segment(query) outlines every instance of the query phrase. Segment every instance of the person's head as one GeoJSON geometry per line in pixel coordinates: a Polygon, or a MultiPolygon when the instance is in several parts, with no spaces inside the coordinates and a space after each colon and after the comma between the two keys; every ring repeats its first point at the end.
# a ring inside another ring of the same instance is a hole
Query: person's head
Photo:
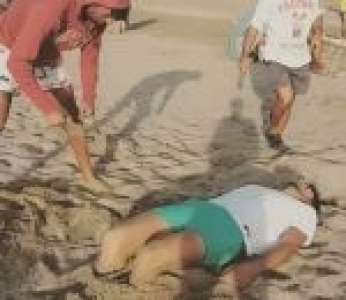
{"type": "Polygon", "coordinates": [[[320,194],[317,188],[314,184],[307,182],[303,179],[300,179],[295,182],[292,182],[288,184],[285,190],[285,191],[298,200],[308,204],[310,205],[316,210],[317,214],[320,214],[321,210],[320,194]]]}
{"type": "Polygon", "coordinates": [[[83,16],[88,20],[98,25],[104,25],[111,21],[116,12],[129,8],[130,5],[129,0],[86,0],[85,2],[83,16]]]}

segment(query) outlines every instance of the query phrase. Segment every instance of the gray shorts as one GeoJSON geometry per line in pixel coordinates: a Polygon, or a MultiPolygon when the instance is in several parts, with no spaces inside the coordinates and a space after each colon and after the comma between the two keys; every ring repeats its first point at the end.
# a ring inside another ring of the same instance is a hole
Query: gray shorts
{"type": "Polygon", "coordinates": [[[277,62],[268,61],[263,63],[263,72],[262,74],[263,78],[266,82],[266,87],[267,91],[271,93],[275,91],[279,86],[291,86],[293,90],[295,95],[307,93],[309,87],[311,75],[310,69],[309,65],[305,65],[301,67],[295,68],[290,68],[281,64],[277,62]]]}

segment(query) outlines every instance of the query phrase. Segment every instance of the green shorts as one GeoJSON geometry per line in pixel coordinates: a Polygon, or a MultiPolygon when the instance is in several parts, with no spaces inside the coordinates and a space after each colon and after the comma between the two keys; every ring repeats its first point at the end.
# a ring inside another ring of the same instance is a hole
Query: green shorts
{"type": "Polygon", "coordinates": [[[232,217],[221,207],[215,204],[201,200],[192,199],[179,204],[160,207],[153,210],[157,215],[167,223],[173,232],[178,232],[185,231],[197,233],[201,238],[204,244],[205,250],[205,256],[203,262],[203,266],[216,273],[221,271],[226,264],[231,263],[243,253],[244,247],[244,240],[243,235],[238,225],[232,217]]]}

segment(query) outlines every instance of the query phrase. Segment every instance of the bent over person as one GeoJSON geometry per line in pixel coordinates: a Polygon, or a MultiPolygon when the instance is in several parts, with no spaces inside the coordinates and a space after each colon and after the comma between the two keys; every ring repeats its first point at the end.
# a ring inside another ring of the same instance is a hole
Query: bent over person
{"type": "Polygon", "coordinates": [[[319,196],[315,186],[301,180],[296,183],[290,184],[283,190],[277,190],[256,185],[247,185],[208,201],[192,199],[182,203],[160,207],[127,220],[106,234],[102,243],[101,252],[95,264],[95,271],[100,275],[110,272],[123,272],[128,268],[130,273],[130,282],[139,288],[154,282],[158,275],[164,272],[172,272],[196,266],[201,266],[211,271],[216,275],[217,281],[243,288],[264,271],[274,269],[279,265],[285,262],[298,252],[299,248],[309,246],[315,233],[317,222],[317,213],[320,209],[319,196]],[[245,256],[257,258],[240,262],[237,260],[245,256]],[[135,257],[132,263],[128,264],[131,257],[135,257]]]}
{"type": "Polygon", "coordinates": [[[282,140],[282,136],[287,126],[293,103],[297,95],[304,94],[308,91],[311,70],[317,73],[321,72],[323,22],[318,0],[306,0],[302,1],[290,0],[259,0],[252,20],[243,41],[243,50],[240,60],[240,71],[243,77],[249,72],[251,59],[251,55],[257,47],[263,65],[262,80],[268,96],[272,102],[270,113],[269,127],[265,129],[265,136],[270,147],[280,150],[286,148],[282,140]]]}
{"type": "Polygon", "coordinates": [[[76,105],[76,100],[71,84],[67,79],[62,68],[62,62],[61,51],[81,48],[81,80],[83,89],[82,108],[84,115],[94,114],[98,71],[98,59],[101,42],[101,37],[108,22],[115,10],[123,9],[129,6],[128,0],[63,0],[55,1],[37,0],[33,1],[21,0],[14,0],[0,16],[0,130],[4,130],[8,117],[13,93],[18,89],[22,91],[36,108],[43,114],[50,125],[60,127],[66,132],[82,175],[82,183],[89,188],[98,191],[105,191],[105,186],[95,178],[91,165],[86,141],[79,112],[76,105]]]}

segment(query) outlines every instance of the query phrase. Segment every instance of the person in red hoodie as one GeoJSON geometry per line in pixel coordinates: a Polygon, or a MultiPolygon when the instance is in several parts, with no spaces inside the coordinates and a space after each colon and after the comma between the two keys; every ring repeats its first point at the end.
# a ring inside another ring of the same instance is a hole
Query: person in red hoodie
{"type": "Polygon", "coordinates": [[[81,79],[83,92],[81,102],[83,116],[94,115],[98,72],[98,60],[102,35],[108,22],[117,11],[129,7],[129,0],[63,0],[55,1],[37,0],[33,1],[21,0],[13,0],[7,10],[0,15],[0,130],[4,129],[8,118],[13,94],[17,89],[21,90],[31,102],[45,117],[50,126],[61,128],[65,131],[78,163],[84,185],[97,191],[101,191],[105,189],[104,185],[94,176],[89,156],[87,144],[80,116],[72,86],[63,72],[61,51],[81,48],[81,79]]]}

